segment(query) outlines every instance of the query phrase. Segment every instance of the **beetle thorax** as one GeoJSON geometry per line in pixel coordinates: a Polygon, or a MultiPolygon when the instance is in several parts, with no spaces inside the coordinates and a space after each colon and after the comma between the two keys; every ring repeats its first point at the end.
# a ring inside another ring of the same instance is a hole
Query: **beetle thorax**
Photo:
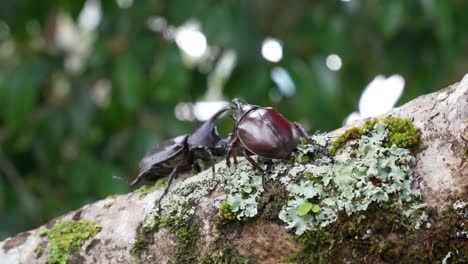
{"type": "Polygon", "coordinates": [[[241,120],[237,124],[237,135],[244,146],[250,151],[262,157],[276,159],[282,159],[287,158],[297,145],[299,136],[297,131],[293,124],[286,119],[278,112],[274,109],[261,107],[261,108],[252,109],[243,116],[241,120]]]}

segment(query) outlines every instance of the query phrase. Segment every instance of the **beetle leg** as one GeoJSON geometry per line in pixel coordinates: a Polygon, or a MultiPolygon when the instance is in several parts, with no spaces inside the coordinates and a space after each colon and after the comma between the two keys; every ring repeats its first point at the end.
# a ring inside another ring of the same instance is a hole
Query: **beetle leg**
{"type": "Polygon", "coordinates": [[[232,155],[233,161],[234,159],[234,164],[237,165],[238,163],[236,155],[236,151],[237,145],[239,141],[239,138],[235,137],[230,144],[229,149],[226,156],[226,165],[229,167],[231,164],[230,159],[232,155]]]}
{"type": "Polygon", "coordinates": [[[200,164],[196,161],[194,161],[193,164],[193,168],[195,169],[196,173],[200,173],[202,169],[200,164]]]}
{"type": "Polygon", "coordinates": [[[266,171],[270,172],[272,169],[274,165],[272,160],[269,159],[265,161],[266,165],[267,165],[266,170],[266,171]]]}
{"type": "Polygon", "coordinates": [[[249,155],[248,154],[246,149],[244,147],[243,152],[243,153],[246,159],[252,164],[254,168],[260,170],[258,171],[264,172],[264,171],[256,161],[249,155]]]}
{"type": "Polygon", "coordinates": [[[211,164],[213,179],[215,178],[215,171],[216,171],[215,167],[215,163],[216,163],[213,156],[212,151],[208,148],[206,148],[206,150],[209,156],[211,164]]]}
{"type": "Polygon", "coordinates": [[[243,153],[246,159],[253,165],[255,169],[257,169],[262,172],[262,186],[264,190],[269,190],[266,185],[265,170],[263,170],[257,162],[250,156],[245,148],[243,149],[243,153]]]}
{"type": "Polygon", "coordinates": [[[307,132],[303,126],[299,123],[297,122],[292,123],[294,124],[294,125],[297,129],[299,133],[302,137],[304,137],[309,141],[313,140],[312,139],[311,137],[307,132]]]}
{"type": "Polygon", "coordinates": [[[159,199],[158,199],[157,203],[159,211],[161,211],[161,202],[164,196],[167,194],[171,184],[176,175],[178,171],[179,167],[175,167],[169,175],[168,177],[168,181],[164,189],[163,193],[159,199]]]}

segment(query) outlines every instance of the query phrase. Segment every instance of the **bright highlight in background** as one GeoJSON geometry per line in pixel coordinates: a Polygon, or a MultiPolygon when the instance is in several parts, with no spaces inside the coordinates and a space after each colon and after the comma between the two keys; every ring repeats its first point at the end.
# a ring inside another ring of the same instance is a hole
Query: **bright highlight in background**
{"type": "Polygon", "coordinates": [[[340,57],[338,55],[334,54],[331,54],[327,56],[326,60],[326,64],[329,69],[333,71],[338,71],[342,66],[342,61],[340,57]]]}
{"type": "Polygon", "coordinates": [[[207,49],[207,42],[206,38],[202,32],[198,29],[198,25],[193,23],[188,23],[178,28],[175,34],[175,41],[179,48],[189,56],[195,58],[200,58],[204,56],[207,49]]]}
{"type": "Polygon", "coordinates": [[[276,67],[272,69],[271,76],[272,80],[274,81],[277,86],[278,89],[282,95],[286,96],[290,96],[294,95],[296,89],[293,81],[291,77],[287,71],[284,68],[280,67],[276,67]]]}
{"type": "Polygon", "coordinates": [[[194,121],[192,120],[206,121],[222,108],[228,106],[229,106],[229,102],[225,101],[204,101],[200,102],[192,103],[184,102],[178,103],[175,108],[175,115],[177,119],[181,120],[194,121]]]}
{"type": "Polygon", "coordinates": [[[263,42],[261,52],[263,57],[267,60],[273,62],[279,62],[282,58],[283,54],[282,45],[280,41],[276,39],[272,38],[266,38],[263,42]]]}
{"type": "Polygon", "coordinates": [[[133,0],[116,0],[117,4],[120,8],[128,8],[132,6],[133,4],[133,0]]]}
{"type": "Polygon", "coordinates": [[[373,117],[383,114],[392,109],[402,94],[404,89],[405,81],[401,75],[396,74],[386,78],[382,75],[377,76],[367,85],[360,98],[359,105],[359,112],[353,112],[346,118],[345,123],[348,124],[356,120],[364,118],[373,117]]]}
{"type": "Polygon", "coordinates": [[[94,30],[98,25],[101,19],[101,9],[100,2],[97,0],[87,0],[84,6],[79,15],[78,19],[78,23],[81,28],[89,30],[94,30]]]}

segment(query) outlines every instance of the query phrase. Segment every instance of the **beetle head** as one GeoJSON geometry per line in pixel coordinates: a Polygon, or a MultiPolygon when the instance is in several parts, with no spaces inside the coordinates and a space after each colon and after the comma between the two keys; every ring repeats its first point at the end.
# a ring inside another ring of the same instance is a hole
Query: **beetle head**
{"type": "Polygon", "coordinates": [[[239,122],[242,117],[247,113],[257,108],[259,108],[259,106],[248,104],[244,102],[237,98],[236,98],[232,100],[233,104],[234,104],[237,111],[234,115],[234,118],[236,122],[239,122]]]}

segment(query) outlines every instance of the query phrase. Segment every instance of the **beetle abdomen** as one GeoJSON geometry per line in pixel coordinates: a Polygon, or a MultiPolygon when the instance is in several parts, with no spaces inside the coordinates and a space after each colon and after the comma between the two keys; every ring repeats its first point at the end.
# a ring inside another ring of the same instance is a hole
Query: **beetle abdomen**
{"type": "Polygon", "coordinates": [[[273,159],[284,159],[288,157],[298,144],[299,138],[297,131],[293,124],[286,119],[278,112],[274,109],[270,108],[258,108],[246,114],[238,124],[237,131],[238,136],[243,145],[250,151],[262,157],[273,159]]]}

